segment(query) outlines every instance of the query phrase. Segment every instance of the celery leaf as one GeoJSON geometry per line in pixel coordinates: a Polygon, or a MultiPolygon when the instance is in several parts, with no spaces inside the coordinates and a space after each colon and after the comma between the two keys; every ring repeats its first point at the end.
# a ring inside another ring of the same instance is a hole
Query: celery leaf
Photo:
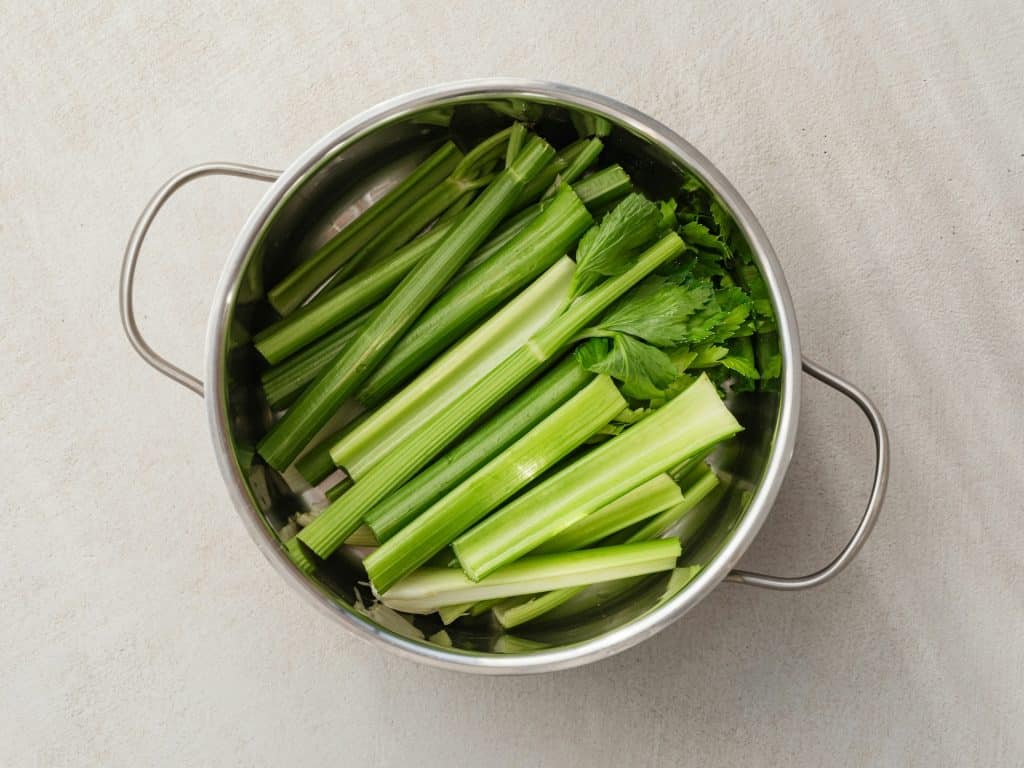
{"type": "Polygon", "coordinates": [[[662,211],[659,205],[648,200],[640,194],[632,193],[625,198],[583,235],[576,249],[576,270],[571,291],[573,297],[590,289],[604,278],[621,274],[630,268],[634,262],[635,251],[643,246],[656,235],[663,219],[662,211]]]}

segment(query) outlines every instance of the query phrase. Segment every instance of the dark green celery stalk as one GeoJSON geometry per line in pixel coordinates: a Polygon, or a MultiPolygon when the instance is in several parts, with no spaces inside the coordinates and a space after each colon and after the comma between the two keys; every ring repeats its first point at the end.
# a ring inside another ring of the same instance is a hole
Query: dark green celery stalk
{"type": "Polygon", "coordinates": [[[415,201],[420,199],[450,175],[464,157],[451,141],[444,144],[421,164],[413,173],[354,220],[289,274],[268,293],[268,300],[280,314],[286,315],[293,311],[321,285],[334,271],[345,263],[377,235],[383,231],[415,201]]]}
{"type": "Polygon", "coordinates": [[[436,297],[469,257],[508,212],[523,187],[548,161],[553,153],[551,147],[539,137],[531,137],[511,167],[503,170],[471,205],[459,226],[453,227],[437,248],[417,265],[377,309],[361,334],[353,340],[318,380],[311,385],[258,445],[258,451],[272,467],[281,471],[290,464],[341,404],[374,370],[421,313],[436,297]]]}
{"type": "MultiPolygon", "coordinates": [[[[336,271],[309,303],[313,303],[317,301],[323,296],[329,295],[337,287],[352,280],[358,280],[370,273],[380,264],[388,260],[377,254],[373,259],[359,260],[353,259],[336,271]]],[[[418,243],[421,239],[443,227],[448,227],[454,219],[458,217],[472,201],[476,195],[477,190],[470,190],[463,195],[440,216],[427,231],[420,235],[411,243],[398,250],[401,251],[418,243]]]]}
{"type": "Polygon", "coordinates": [[[594,378],[578,364],[573,356],[569,356],[557,366],[440,458],[384,499],[366,515],[365,521],[381,542],[386,541],[467,477],[501,452],[594,378]]]}
{"type": "Polygon", "coordinates": [[[376,405],[394,393],[424,366],[510,296],[518,292],[566,253],[593,221],[586,208],[567,185],[552,199],[551,204],[503,249],[446,290],[418,321],[409,334],[400,341],[389,356],[362,386],[356,396],[365,405],[376,405]]]}
{"type": "Polygon", "coordinates": [[[578,299],[559,317],[457,399],[433,415],[400,445],[375,466],[347,493],[327,508],[319,518],[299,534],[302,541],[323,558],[333,552],[360,523],[369,510],[423,467],[490,410],[500,403],[569,345],[575,334],[584,329],[616,300],[660,265],[682,253],[685,246],[677,235],[669,233],[640,255],[635,264],[623,274],[611,278],[578,299]]]}
{"type": "Polygon", "coordinates": [[[328,335],[322,337],[316,342],[264,372],[261,377],[264,392],[272,409],[279,410],[289,406],[302,391],[335,358],[347,344],[361,329],[369,319],[370,313],[365,312],[340,326],[328,335]]]}
{"type": "Polygon", "coordinates": [[[581,139],[559,150],[549,164],[535,177],[527,184],[513,208],[514,211],[536,202],[545,192],[559,175],[564,172],[588,145],[588,140],[581,139]]]}
{"type": "Polygon", "coordinates": [[[603,148],[602,142],[595,138],[586,142],[582,149],[563,171],[554,179],[543,195],[545,199],[555,194],[561,184],[571,184],[589,168],[597,159],[603,148]]]}
{"type": "Polygon", "coordinates": [[[326,490],[325,494],[328,500],[332,502],[337,499],[353,486],[353,482],[351,478],[346,477],[330,488],[326,490]]]}
{"type": "Polygon", "coordinates": [[[302,454],[295,463],[295,468],[299,475],[312,486],[316,485],[325,479],[337,469],[330,456],[330,449],[346,432],[355,427],[369,415],[366,413],[361,413],[337,426],[319,439],[302,454]]]}
{"type": "Polygon", "coordinates": [[[624,408],[626,403],[611,379],[603,375],[596,378],[510,446],[457,486],[365,559],[363,563],[375,590],[382,593],[427,561],[461,533],[530,482],[546,469],[583,442],[624,408]]]}

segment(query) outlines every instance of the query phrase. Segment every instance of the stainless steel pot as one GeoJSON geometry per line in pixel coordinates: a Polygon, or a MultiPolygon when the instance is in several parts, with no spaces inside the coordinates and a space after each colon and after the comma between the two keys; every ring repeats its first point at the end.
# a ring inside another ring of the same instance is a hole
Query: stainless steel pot
{"type": "Polygon", "coordinates": [[[213,163],[190,168],[173,177],[157,192],[138,220],[126,249],[120,284],[121,317],[130,342],[147,363],[206,399],[210,430],[219,464],[234,504],[261,551],[296,590],[349,631],[407,657],[445,668],[484,673],[526,673],[568,668],[606,657],[642,641],[681,617],[724,580],[779,590],[796,590],[820,585],[833,577],[851,561],[866,540],[879,514],[887,481],[889,456],[886,432],[878,411],[858,388],[802,357],[793,306],[779,263],[762,228],[736,190],[706,158],[666,126],[614,100],[575,88],[541,82],[485,79],[433,87],[385,102],[347,122],[320,140],[283,172],[235,164],[213,163]],[[662,188],[685,168],[702,179],[732,214],[749,242],[771,292],[784,360],[780,391],[734,395],[730,406],[747,429],[714,459],[728,481],[710,503],[716,506],[696,545],[683,555],[683,564],[703,564],[702,572],[680,592],[664,600],[664,580],[654,579],[600,614],[542,630],[545,649],[513,653],[494,653],[495,630],[484,627],[451,634],[453,648],[415,638],[418,631],[387,620],[361,602],[358,565],[341,557],[316,578],[307,578],[291,564],[277,536],[289,514],[323,500],[316,490],[295,489],[255,457],[253,446],[271,419],[258,387],[259,361],[248,342],[256,326],[268,318],[264,289],[396,181],[449,132],[479,135],[504,114],[522,113],[554,123],[601,116],[612,124],[606,150],[643,185],[662,188]],[[791,458],[797,431],[801,369],[855,401],[867,417],[876,441],[876,465],[867,508],[853,536],[831,564],[805,577],[777,577],[734,569],[770,512],[791,458]],[[189,181],[217,173],[272,183],[241,231],[226,262],[212,306],[206,342],[206,384],[161,357],[145,342],[134,319],[132,289],[139,250],[154,218],[168,198],[189,181]]]}

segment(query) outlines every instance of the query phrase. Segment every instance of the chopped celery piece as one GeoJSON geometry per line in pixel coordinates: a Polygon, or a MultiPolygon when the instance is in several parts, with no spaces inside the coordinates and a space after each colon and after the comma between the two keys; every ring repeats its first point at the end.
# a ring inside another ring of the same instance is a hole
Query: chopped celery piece
{"type": "Polygon", "coordinates": [[[534,554],[568,551],[584,548],[634,524],[648,518],[681,502],[683,497],[680,488],[668,474],[661,473],[590,514],[580,521],[542,544],[534,550],[534,554]]]}
{"type": "Polygon", "coordinates": [[[420,569],[378,596],[383,603],[395,610],[416,614],[432,613],[445,606],[539,592],[672,570],[681,551],[678,539],[658,539],[653,541],[528,557],[497,570],[484,580],[474,582],[456,569],[420,569]]]}

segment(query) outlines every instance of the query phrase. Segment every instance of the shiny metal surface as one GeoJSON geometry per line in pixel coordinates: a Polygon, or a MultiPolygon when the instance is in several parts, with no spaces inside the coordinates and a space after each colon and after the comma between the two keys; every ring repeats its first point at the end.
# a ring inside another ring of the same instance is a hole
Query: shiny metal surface
{"type": "MultiPolygon", "coordinates": [[[[596,94],[560,85],[514,80],[480,80],[431,88],[391,100],[351,120],[323,138],[281,174],[257,206],[237,238],[216,290],[206,340],[207,413],[216,455],[234,503],[259,548],[286,579],[318,607],[357,635],[411,658],[449,669],[498,674],[548,671],[576,666],[610,655],[638,643],[679,618],[726,578],[770,588],[792,589],[790,580],[732,571],[771,510],[792,454],[799,412],[801,351],[792,304],[779,263],[765,234],[738,193],[707,159],[667,127],[628,107],[596,94]],[[606,139],[607,156],[623,164],[640,187],[656,196],[672,189],[684,168],[700,177],[731,212],[749,242],[769,288],[778,323],[783,369],[780,391],[732,396],[730,404],[746,431],[716,454],[713,462],[728,480],[706,504],[715,506],[695,545],[684,553],[680,564],[701,563],[703,571],[678,594],[666,596],[664,577],[650,579],[624,600],[601,607],[597,614],[546,626],[532,636],[551,647],[506,655],[490,651],[500,633],[486,623],[451,632],[454,648],[436,646],[422,638],[438,628],[425,619],[403,623],[383,613],[359,582],[363,579],[356,552],[334,556],[317,578],[306,578],[288,561],[278,535],[291,513],[324,504],[321,490],[302,487],[266,467],[255,457],[254,444],[272,418],[258,387],[259,360],[249,342],[253,331],[270,316],[263,289],[398,180],[446,136],[472,140],[520,115],[551,133],[570,132],[572,117],[603,116],[613,127],[606,139]]],[[[878,516],[888,464],[884,428],[874,408],[854,387],[808,363],[808,371],[855,399],[872,421],[879,453],[872,499],[856,535],[836,561],[819,573],[796,581],[807,587],[829,579],[854,557],[878,516]]],[[[122,312],[131,342],[150,364],[194,390],[202,384],[155,354],[140,337],[131,317],[131,275],[142,238],[172,179],[147,208],[129,243],[122,280],[122,312]]]]}

